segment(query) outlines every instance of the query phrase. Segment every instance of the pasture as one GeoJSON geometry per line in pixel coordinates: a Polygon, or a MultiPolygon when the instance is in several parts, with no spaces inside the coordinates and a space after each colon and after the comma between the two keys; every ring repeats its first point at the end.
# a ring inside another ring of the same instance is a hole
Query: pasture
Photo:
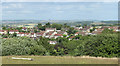
{"type": "Polygon", "coordinates": [[[88,57],[87,56],[81,57],[66,56],[60,57],[62,56],[3,56],[2,59],[2,63],[5,64],[118,64],[118,59],[116,58],[111,58],[113,59],[109,58],[102,58],[88,57]],[[22,60],[13,60],[12,57],[25,58],[32,58],[33,60],[34,61],[22,60]]]}

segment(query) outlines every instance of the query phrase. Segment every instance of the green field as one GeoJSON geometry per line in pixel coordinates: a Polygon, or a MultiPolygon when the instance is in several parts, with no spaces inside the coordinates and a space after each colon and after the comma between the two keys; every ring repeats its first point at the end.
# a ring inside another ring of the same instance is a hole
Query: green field
{"type": "Polygon", "coordinates": [[[98,58],[84,57],[78,57],[66,56],[62,57],[58,56],[3,56],[2,59],[2,63],[5,64],[118,64],[118,60],[116,59],[112,59],[108,58],[106,59],[98,58]],[[32,58],[33,60],[34,61],[22,60],[13,60],[12,57],[17,57],[28,58],[32,58]]]}

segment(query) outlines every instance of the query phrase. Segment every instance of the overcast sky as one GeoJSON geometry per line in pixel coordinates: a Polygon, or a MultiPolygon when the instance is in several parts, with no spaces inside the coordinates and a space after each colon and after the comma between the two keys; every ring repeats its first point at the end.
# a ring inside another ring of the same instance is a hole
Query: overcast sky
{"type": "MultiPolygon", "coordinates": [[[[12,20],[16,20],[25,19],[30,20],[28,19],[41,20],[50,20],[48,19],[55,20],[117,20],[118,16],[117,17],[118,13],[118,3],[116,2],[32,2],[34,0],[30,0],[31,2],[27,2],[27,0],[26,0],[19,2],[15,2],[15,1],[15,0],[9,0],[10,1],[12,2],[8,2],[8,0],[7,0],[5,0],[2,4],[2,11],[3,9],[2,14],[3,20],[8,20],[6,19],[12,20]]],[[[19,1],[21,0],[17,0],[16,1],[18,1],[19,1]]],[[[70,0],[72,1],[74,0],[70,0]]]]}

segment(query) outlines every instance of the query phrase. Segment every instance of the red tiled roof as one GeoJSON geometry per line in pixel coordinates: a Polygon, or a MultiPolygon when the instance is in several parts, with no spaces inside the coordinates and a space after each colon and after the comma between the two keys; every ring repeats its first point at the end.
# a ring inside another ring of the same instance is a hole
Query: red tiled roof
{"type": "Polygon", "coordinates": [[[55,34],[55,36],[62,36],[62,34],[55,34]]]}
{"type": "Polygon", "coordinates": [[[79,34],[79,32],[74,33],[77,34],[79,34]]]}
{"type": "Polygon", "coordinates": [[[0,30],[0,32],[4,32],[4,30],[0,30]]]}
{"type": "Polygon", "coordinates": [[[34,35],[36,33],[31,33],[31,35],[34,35]]]}
{"type": "Polygon", "coordinates": [[[25,33],[23,34],[29,35],[29,33],[25,33]]]}
{"type": "Polygon", "coordinates": [[[103,32],[99,31],[94,31],[91,33],[96,34],[101,34],[103,32]]]}
{"type": "Polygon", "coordinates": [[[36,34],[41,35],[42,35],[46,32],[44,31],[39,31],[41,32],[36,34]]]}
{"type": "Polygon", "coordinates": [[[24,29],[28,29],[25,27],[21,28],[24,29]]]}
{"type": "Polygon", "coordinates": [[[111,29],[118,29],[118,26],[114,26],[112,27],[108,27],[111,29]]]}
{"type": "Polygon", "coordinates": [[[19,32],[21,33],[17,33],[20,34],[25,34],[23,32],[19,32]]]}
{"type": "Polygon", "coordinates": [[[85,35],[87,33],[85,32],[79,32],[79,34],[85,35]]]}
{"type": "Polygon", "coordinates": [[[0,32],[9,31],[7,30],[0,30],[0,32]]]}
{"type": "Polygon", "coordinates": [[[70,37],[71,39],[75,37],[76,36],[72,36],[70,37]]]}
{"type": "Polygon", "coordinates": [[[51,32],[46,33],[46,35],[51,35],[55,32],[53,31],[49,31],[51,32]]]}
{"type": "Polygon", "coordinates": [[[57,34],[64,34],[66,32],[62,31],[58,31],[57,34]]]}
{"type": "Polygon", "coordinates": [[[105,29],[97,29],[96,28],[97,32],[101,32],[105,29]]]}
{"type": "Polygon", "coordinates": [[[8,32],[18,32],[18,30],[11,30],[8,32]]]}

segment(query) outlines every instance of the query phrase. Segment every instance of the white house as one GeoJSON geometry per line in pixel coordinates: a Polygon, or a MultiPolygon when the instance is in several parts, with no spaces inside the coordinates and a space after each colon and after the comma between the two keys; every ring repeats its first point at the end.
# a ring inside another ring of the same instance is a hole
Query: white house
{"type": "Polygon", "coordinates": [[[68,35],[68,33],[64,31],[58,31],[57,34],[68,35]]]}
{"type": "Polygon", "coordinates": [[[46,33],[45,36],[46,38],[50,38],[54,37],[55,33],[56,34],[58,33],[54,31],[50,31],[46,33]]]}
{"type": "Polygon", "coordinates": [[[77,32],[74,34],[75,36],[79,35],[79,32],[77,32]]]}
{"type": "Polygon", "coordinates": [[[56,28],[46,28],[45,31],[48,32],[52,31],[56,31],[56,28]]]}
{"type": "Polygon", "coordinates": [[[9,34],[12,34],[17,33],[18,35],[19,31],[17,30],[11,30],[10,29],[9,34]]]}
{"type": "Polygon", "coordinates": [[[6,30],[0,30],[0,34],[7,34],[8,31],[6,30]]]}
{"type": "Polygon", "coordinates": [[[32,38],[37,37],[36,33],[31,33],[30,37],[32,38]]]}
{"type": "Polygon", "coordinates": [[[57,41],[49,41],[49,44],[57,44],[57,41]]]}
{"type": "Polygon", "coordinates": [[[22,28],[23,31],[27,31],[27,28],[25,27],[22,28]]]}
{"type": "Polygon", "coordinates": [[[55,39],[59,37],[63,37],[63,35],[61,34],[55,34],[54,37],[55,39]]]}
{"type": "Polygon", "coordinates": [[[16,35],[22,37],[26,35],[22,32],[21,32],[16,35]]]}
{"type": "Polygon", "coordinates": [[[41,37],[40,36],[44,37],[45,35],[45,31],[41,31],[38,33],[36,33],[37,37],[41,37]]]}

